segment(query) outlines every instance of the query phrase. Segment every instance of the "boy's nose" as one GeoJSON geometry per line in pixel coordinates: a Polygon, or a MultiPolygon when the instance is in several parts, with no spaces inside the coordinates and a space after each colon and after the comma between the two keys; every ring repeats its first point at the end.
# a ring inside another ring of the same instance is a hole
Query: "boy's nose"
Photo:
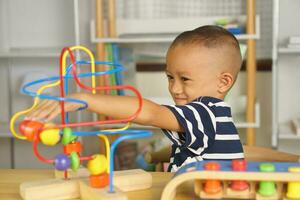
{"type": "Polygon", "coordinates": [[[178,94],[182,93],[182,86],[179,82],[178,84],[178,81],[174,81],[173,85],[172,83],[170,89],[173,94],[178,94]]]}

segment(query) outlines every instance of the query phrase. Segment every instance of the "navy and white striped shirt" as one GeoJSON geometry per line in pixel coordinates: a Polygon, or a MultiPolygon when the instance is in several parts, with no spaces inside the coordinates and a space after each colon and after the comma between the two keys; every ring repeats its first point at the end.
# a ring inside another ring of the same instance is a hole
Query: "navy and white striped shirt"
{"type": "Polygon", "coordinates": [[[228,160],[245,158],[244,157],[242,145],[231,115],[231,110],[230,106],[220,99],[203,96],[205,97],[200,97],[192,102],[185,105],[164,105],[170,109],[175,116],[185,132],[177,132],[164,129],[162,130],[172,142],[172,151],[168,171],[176,172],[180,167],[192,162],[202,160],[228,160]]]}

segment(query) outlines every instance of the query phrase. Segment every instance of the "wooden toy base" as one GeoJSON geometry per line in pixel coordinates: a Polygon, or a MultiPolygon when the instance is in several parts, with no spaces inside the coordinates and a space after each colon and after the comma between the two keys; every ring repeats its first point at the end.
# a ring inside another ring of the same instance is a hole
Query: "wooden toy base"
{"type": "MultiPolygon", "coordinates": [[[[152,178],[151,174],[140,169],[117,171],[114,174],[114,193],[109,193],[108,187],[103,188],[99,189],[90,187],[88,183],[88,178],[84,177],[85,171],[87,169],[83,169],[78,172],[78,177],[71,177],[68,181],[60,178],[54,179],[49,179],[41,181],[25,182],[20,185],[20,194],[24,200],[38,200],[42,199],[46,200],[55,199],[70,199],[79,198],[87,200],[108,200],[112,199],[119,200],[123,200],[127,199],[126,195],[122,192],[132,191],[150,188],[152,185],[152,178]]],[[[59,176],[62,174],[58,174],[59,176]]]]}
{"type": "Polygon", "coordinates": [[[80,193],[80,198],[84,200],[127,200],[127,198],[125,194],[121,191],[118,188],[114,187],[114,192],[112,193],[109,192],[109,187],[107,187],[100,189],[89,187],[88,182],[85,180],[81,180],[83,181],[79,181],[80,193]]]}
{"type": "Polygon", "coordinates": [[[20,185],[20,194],[23,199],[28,200],[37,200],[42,199],[46,200],[57,199],[70,199],[79,198],[80,196],[80,192],[79,187],[78,180],[72,180],[52,179],[48,179],[46,180],[29,182],[25,182],[20,185]]]}

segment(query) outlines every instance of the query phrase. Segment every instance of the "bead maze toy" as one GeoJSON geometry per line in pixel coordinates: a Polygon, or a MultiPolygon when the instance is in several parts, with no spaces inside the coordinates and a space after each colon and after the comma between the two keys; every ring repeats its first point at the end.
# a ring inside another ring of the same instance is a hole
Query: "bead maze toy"
{"type": "Polygon", "coordinates": [[[52,77],[33,81],[24,85],[21,90],[24,94],[34,97],[34,103],[30,108],[17,113],[11,118],[10,125],[11,132],[16,138],[32,142],[32,146],[34,154],[39,160],[47,164],[54,165],[56,171],[59,171],[58,176],[62,174],[63,178],[59,178],[48,180],[22,183],[20,187],[20,193],[23,199],[71,199],[75,198],[88,199],[126,199],[126,197],[122,192],[149,188],[152,184],[152,178],[150,174],[142,170],[138,169],[119,171],[114,172],[114,153],[116,148],[119,143],[125,140],[152,136],[151,132],[142,130],[133,130],[129,129],[130,123],[139,113],[142,107],[142,98],[139,92],[133,86],[125,85],[97,86],[95,77],[103,75],[111,75],[119,72],[123,69],[122,65],[118,63],[99,61],[95,61],[93,55],[90,50],[82,46],[74,46],[62,49],[60,57],[60,65],[59,76],[52,77]],[[78,99],[70,98],[65,97],[69,91],[69,85],[71,81],[81,88],[94,94],[98,91],[123,90],[131,90],[137,97],[139,101],[139,106],[134,114],[125,119],[111,119],[96,121],[69,123],[69,113],[64,112],[65,101],[75,102],[83,105],[79,110],[87,108],[87,103],[78,99]],[[61,124],[45,124],[42,122],[25,119],[21,120],[18,133],[15,127],[16,122],[19,117],[28,113],[38,105],[40,99],[48,99],[60,102],[61,112],[61,124]],[[85,156],[82,155],[83,146],[78,138],[78,136],[96,135],[105,143],[106,155],[100,154],[85,156]],[[54,146],[60,142],[63,146],[63,152],[55,156],[54,159],[48,159],[41,155],[38,149],[38,144],[41,143],[48,146],[54,146]],[[75,128],[82,127],[88,127],[109,124],[116,124],[118,123],[126,124],[121,128],[111,129],[95,127],[101,131],[79,131],[75,128]],[[85,52],[89,57],[90,61],[80,60],[76,60],[73,54],[75,50],[85,52]],[[43,93],[45,89],[49,88],[59,86],[60,91],[60,96],[53,96],[43,93]],[[91,72],[77,74],[77,65],[91,66],[91,72]],[[109,70],[96,72],[95,65],[101,65],[110,66],[109,70]],[[107,135],[117,134],[121,135],[110,144],[107,135]],[[86,77],[91,78],[91,86],[83,84],[80,79],[86,77]],[[43,84],[37,91],[30,91],[30,87],[37,84],[43,84]],[[80,167],[83,162],[87,162],[87,170],[80,167]],[[68,55],[71,64],[67,67],[68,55]]]}
{"type": "Polygon", "coordinates": [[[201,161],[188,164],[179,169],[171,181],[166,186],[163,191],[161,200],[174,199],[178,186],[187,181],[194,181],[194,191],[196,196],[200,197],[200,199],[255,199],[259,200],[300,199],[300,163],[292,162],[247,162],[244,160],[235,160],[231,161],[201,161]]]}

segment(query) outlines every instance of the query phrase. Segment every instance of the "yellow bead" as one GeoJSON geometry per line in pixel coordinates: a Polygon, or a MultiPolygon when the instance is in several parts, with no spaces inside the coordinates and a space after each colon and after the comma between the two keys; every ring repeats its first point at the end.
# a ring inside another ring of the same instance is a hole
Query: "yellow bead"
{"type": "MultiPolygon", "coordinates": [[[[60,133],[59,135],[60,130],[56,128],[52,128],[54,129],[48,129],[44,130],[41,132],[39,137],[41,141],[44,145],[53,146],[57,144],[59,142],[60,138],[60,133]]],[[[50,124],[47,124],[43,127],[46,128],[54,125],[50,124]]]]}
{"type": "MultiPolygon", "coordinates": [[[[295,199],[299,199],[300,197],[300,182],[289,182],[287,186],[287,194],[286,194],[288,198],[295,199]]],[[[288,171],[293,173],[294,172],[299,173],[300,171],[300,167],[289,167],[288,171]]]]}
{"type": "Polygon", "coordinates": [[[87,167],[89,171],[91,174],[92,175],[98,175],[106,171],[107,167],[107,160],[105,156],[103,155],[98,154],[93,156],[93,159],[88,162],[87,167]]]}

